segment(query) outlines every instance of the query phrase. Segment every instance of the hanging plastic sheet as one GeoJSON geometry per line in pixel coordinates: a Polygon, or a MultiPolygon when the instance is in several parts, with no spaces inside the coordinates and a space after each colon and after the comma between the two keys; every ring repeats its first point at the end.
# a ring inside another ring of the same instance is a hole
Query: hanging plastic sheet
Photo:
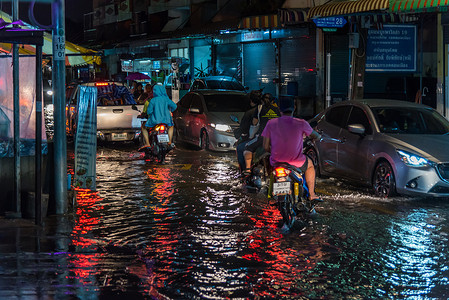
{"type": "MultiPolygon", "coordinates": [[[[35,88],[36,84],[35,69],[35,57],[21,57],[19,61],[19,101],[20,105],[18,109],[20,110],[20,136],[21,140],[20,149],[21,156],[35,156],[35,136],[36,130],[35,126],[36,108],[36,95],[35,88]]],[[[14,127],[13,79],[13,66],[11,57],[0,58],[0,157],[14,157],[13,147],[14,127]]],[[[42,127],[42,144],[43,154],[47,154],[47,149],[45,127],[42,127]]]]}
{"type": "Polygon", "coordinates": [[[97,88],[93,87],[80,86],[80,90],[78,102],[78,117],[75,148],[75,187],[83,189],[96,190],[96,166],[97,126],[96,110],[97,88]]]}

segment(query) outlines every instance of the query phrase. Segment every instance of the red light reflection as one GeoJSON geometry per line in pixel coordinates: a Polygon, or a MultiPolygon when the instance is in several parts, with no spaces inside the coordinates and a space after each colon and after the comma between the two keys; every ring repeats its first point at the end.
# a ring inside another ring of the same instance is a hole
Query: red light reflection
{"type": "Polygon", "coordinates": [[[76,213],[77,219],[73,230],[72,241],[73,245],[84,248],[85,247],[89,247],[95,245],[97,241],[91,240],[88,236],[91,231],[93,227],[99,223],[99,219],[96,217],[92,217],[88,212],[95,210],[102,210],[104,207],[96,204],[103,199],[98,196],[97,192],[93,192],[90,190],[80,189],[76,189],[77,197],[76,195],[77,203],[76,213]]]}
{"type": "Polygon", "coordinates": [[[296,297],[301,296],[299,293],[294,295],[290,287],[294,285],[297,280],[301,278],[302,274],[309,270],[314,268],[318,262],[324,259],[322,248],[325,243],[322,235],[307,236],[303,237],[300,232],[291,232],[284,236],[279,227],[282,218],[276,207],[267,206],[258,217],[251,217],[255,228],[254,232],[246,238],[248,245],[249,253],[243,256],[246,260],[269,265],[263,272],[263,280],[258,281],[254,287],[257,295],[262,298],[274,298],[272,291],[267,291],[264,287],[268,285],[277,285],[281,288],[277,291],[276,296],[283,297],[281,296],[296,297]],[[297,251],[283,245],[290,235],[295,235],[294,239],[304,239],[304,247],[297,251]]]}

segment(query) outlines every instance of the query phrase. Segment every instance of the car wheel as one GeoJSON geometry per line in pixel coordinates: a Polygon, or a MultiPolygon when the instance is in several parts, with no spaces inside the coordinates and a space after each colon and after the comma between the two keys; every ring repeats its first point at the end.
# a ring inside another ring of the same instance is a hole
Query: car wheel
{"type": "Polygon", "coordinates": [[[390,164],[385,161],[381,161],[383,162],[378,163],[375,169],[373,176],[373,187],[375,195],[379,197],[386,198],[396,195],[396,187],[394,175],[393,170],[390,164]]]}
{"type": "Polygon", "coordinates": [[[209,150],[209,140],[207,132],[204,130],[201,131],[200,140],[200,148],[203,150],[209,150]]]}
{"type": "Polygon", "coordinates": [[[311,160],[315,168],[316,176],[319,177],[320,177],[320,171],[318,161],[318,156],[316,151],[314,148],[310,148],[306,150],[306,154],[311,160]]]}

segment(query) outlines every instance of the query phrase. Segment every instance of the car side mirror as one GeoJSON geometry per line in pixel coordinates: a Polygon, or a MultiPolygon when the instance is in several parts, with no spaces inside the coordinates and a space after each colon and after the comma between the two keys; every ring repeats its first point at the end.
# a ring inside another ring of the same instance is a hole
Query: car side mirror
{"type": "Polygon", "coordinates": [[[134,103],[132,106],[132,109],[138,111],[138,109],[136,105],[134,103]]]}
{"type": "Polygon", "coordinates": [[[365,127],[361,124],[350,124],[352,125],[348,125],[348,131],[351,133],[363,136],[365,133],[365,127]]]}
{"type": "Polygon", "coordinates": [[[190,113],[199,114],[200,113],[200,109],[196,108],[190,108],[189,111],[190,113]]]}
{"type": "Polygon", "coordinates": [[[238,117],[234,115],[230,115],[230,119],[234,122],[239,123],[239,121],[238,117]]]}

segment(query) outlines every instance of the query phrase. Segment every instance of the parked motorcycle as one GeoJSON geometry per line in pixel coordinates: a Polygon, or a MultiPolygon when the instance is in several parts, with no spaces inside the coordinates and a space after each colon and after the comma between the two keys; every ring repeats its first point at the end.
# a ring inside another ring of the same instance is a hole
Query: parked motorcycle
{"type": "MultiPolygon", "coordinates": [[[[145,146],[143,134],[139,135],[140,146],[139,151],[145,152],[145,159],[153,159],[160,163],[164,163],[166,155],[172,149],[169,143],[168,127],[167,124],[161,123],[149,129],[142,129],[148,131],[150,146],[145,146]]],[[[142,113],[134,104],[132,109],[139,111],[142,115],[142,113]]]]}
{"type": "Polygon", "coordinates": [[[287,163],[279,163],[273,169],[273,173],[272,186],[270,186],[269,195],[277,201],[278,208],[282,216],[285,225],[290,229],[294,226],[298,216],[303,220],[308,216],[316,213],[315,206],[323,200],[319,199],[309,200],[309,190],[302,171],[298,168],[287,163]]]}

